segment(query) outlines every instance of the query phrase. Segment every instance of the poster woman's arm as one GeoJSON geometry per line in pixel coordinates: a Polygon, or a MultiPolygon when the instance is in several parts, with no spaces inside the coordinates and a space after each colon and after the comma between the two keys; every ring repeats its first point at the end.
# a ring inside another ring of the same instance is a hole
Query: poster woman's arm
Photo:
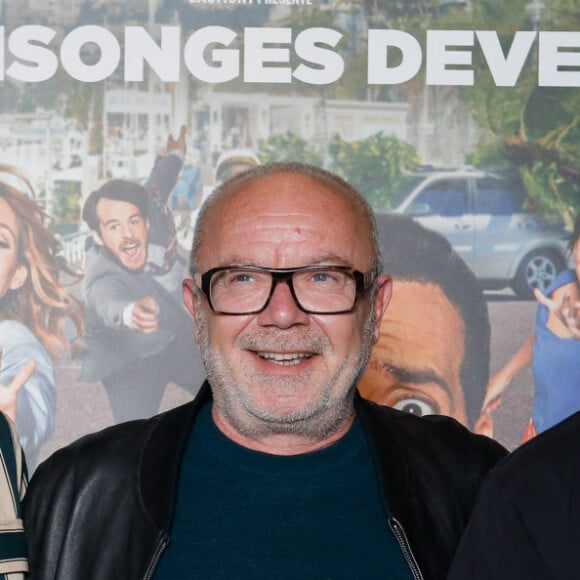
{"type": "Polygon", "coordinates": [[[531,365],[532,357],[532,348],[535,337],[534,333],[514,355],[490,380],[483,406],[483,411],[488,412],[498,407],[501,402],[502,394],[520,372],[531,365]]]}
{"type": "MultiPolygon", "coordinates": [[[[31,377],[36,368],[36,363],[34,359],[30,359],[26,363],[15,375],[10,382],[10,383],[0,388],[0,410],[15,423],[16,419],[17,401],[18,393],[31,377]]],[[[0,346],[0,368],[2,359],[2,349],[0,346]]]]}
{"type": "Polygon", "coordinates": [[[54,431],[56,412],[56,383],[52,359],[44,348],[28,328],[17,321],[10,320],[0,322],[0,345],[3,349],[0,381],[2,388],[1,396],[5,398],[2,408],[11,418],[15,417],[16,429],[31,472],[34,466],[42,445],[48,440],[54,431]]]}

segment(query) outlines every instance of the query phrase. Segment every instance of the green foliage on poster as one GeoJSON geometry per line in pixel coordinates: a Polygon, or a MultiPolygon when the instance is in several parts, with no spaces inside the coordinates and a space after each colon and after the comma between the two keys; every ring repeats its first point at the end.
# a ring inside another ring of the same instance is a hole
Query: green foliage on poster
{"type": "Polygon", "coordinates": [[[310,163],[316,165],[322,165],[323,161],[323,153],[319,150],[311,145],[304,139],[289,130],[284,134],[270,137],[262,146],[258,154],[260,159],[263,163],[272,162],[285,162],[290,161],[310,163]]]}
{"type": "MultiPolygon", "coordinates": [[[[529,59],[533,66],[524,67],[515,87],[498,87],[493,81],[483,55],[477,51],[474,56],[474,68],[477,81],[475,87],[462,87],[461,94],[475,120],[483,132],[482,143],[468,159],[475,165],[482,166],[512,165],[519,169],[526,183],[531,202],[542,212],[558,211],[570,224],[574,216],[580,212],[580,93],[576,87],[538,87],[537,44],[529,59]]],[[[473,13],[464,13],[460,26],[474,25],[481,29],[487,25],[499,32],[505,53],[509,48],[515,30],[578,30],[580,19],[577,0],[547,0],[543,2],[527,2],[505,3],[498,0],[475,3],[473,13]],[[498,9],[503,16],[498,18],[498,9]]]]}
{"type": "Polygon", "coordinates": [[[330,169],[335,172],[361,191],[374,208],[391,209],[395,194],[394,183],[399,176],[417,164],[419,159],[413,146],[391,135],[385,136],[380,132],[366,139],[355,141],[347,141],[336,134],[327,148],[331,159],[330,169]]]}
{"type": "MultiPolygon", "coordinates": [[[[81,194],[80,189],[80,183],[76,181],[58,180],[54,186],[50,208],[50,212],[54,226],[68,226],[70,231],[76,231],[80,222],[80,198],[81,194]]],[[[58,231],[68,231],[58,228],[52,228],[58,231]]]]}
{"type": "MultiPolygon", "coordinates": [[[[448,87],[447,101],[455,93],[466,106],[481,132],[480,145],[466,156],[466,162],[482,168],[516,167],[522,175],[528,191],[530,204],[543,213],[558,212],[570,223],[574,216],[580,212],[580,94],[577,87],[538,87],[538,41],[537,37],[515,86],[498,86],[492,77],[488,63],[478,43],[474,43],[473,62],[475,85],[458,88],[448,87]]],[[[578,31],[580,27],[580,14],[577,0],[480,0],[476,2],[434,2],[419,0],[403,3],[392,0],[379,0],[363,3],[374,26],[384,26],[407,31],[418,39],[425,53],[425,30],[497,30],[505,56],[509,53],[516,31],[578,31]]],[[[436,101],[442,88],[425,84],[425,63],[415,79],[397,87],[397,93],[410,103],[436,101]]],[[[372,96],[381,100],[389,98],[392,88],[373,89],[372,96]]],[[[429,114],[436,115],[441,112],[434,109],[429,114]]]]}

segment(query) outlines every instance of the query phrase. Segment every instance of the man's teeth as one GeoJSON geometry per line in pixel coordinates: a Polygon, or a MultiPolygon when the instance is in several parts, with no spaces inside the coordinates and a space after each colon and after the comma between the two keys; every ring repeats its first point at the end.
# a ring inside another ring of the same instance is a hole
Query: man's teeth
{"type": "Polygon", "coordinates": [[[312,354],[304,353],[272,353],[262,352],[257,354],[262,358],[269,360],[281,365],[293,365],[298,364],[304,360],[311,358],[312,354]]]}

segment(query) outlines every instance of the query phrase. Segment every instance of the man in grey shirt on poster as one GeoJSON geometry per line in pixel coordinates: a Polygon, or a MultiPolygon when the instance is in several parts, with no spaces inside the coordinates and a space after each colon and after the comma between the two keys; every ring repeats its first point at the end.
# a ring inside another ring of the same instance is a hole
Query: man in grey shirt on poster
{"type": "Polygon", "coordinates": [[[59,451],[37,469],[24,507],[34,579],[218,579],[233,578],[320,579],[444,579],[483,476],[506,452],[493,440],[475,435],[450,418],[439,416],[420,418],[363,400],[355,391],[378,336],[380,321],[391,296],[391,278],[379,272],[381,259],[371,207],[350,185],[332,174],[310,165],[267,164],[239,175],[224,183],[204,204],[197,223],[191,258],[191,278],[184,282],[184,302],[196,321],[195,332],[208,378],[195,400],[151,419],[126,423],[87,437],[59,451]]]}

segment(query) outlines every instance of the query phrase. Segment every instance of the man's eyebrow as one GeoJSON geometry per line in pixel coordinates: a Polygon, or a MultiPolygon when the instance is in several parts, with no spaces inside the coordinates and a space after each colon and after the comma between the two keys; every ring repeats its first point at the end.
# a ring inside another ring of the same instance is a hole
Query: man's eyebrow
{"type": "Polygon", "coordinates": [[[439,385],[448,395],[452,399],[452,392],[451,388],[445,379],[435,372],[429,369],[417,370],[412,370],[400,367],[384,361],[383,360],[380,364],[381,369],[388,372],[399,381],[412,384],[420,384],[432,382],[439,385]]]}

